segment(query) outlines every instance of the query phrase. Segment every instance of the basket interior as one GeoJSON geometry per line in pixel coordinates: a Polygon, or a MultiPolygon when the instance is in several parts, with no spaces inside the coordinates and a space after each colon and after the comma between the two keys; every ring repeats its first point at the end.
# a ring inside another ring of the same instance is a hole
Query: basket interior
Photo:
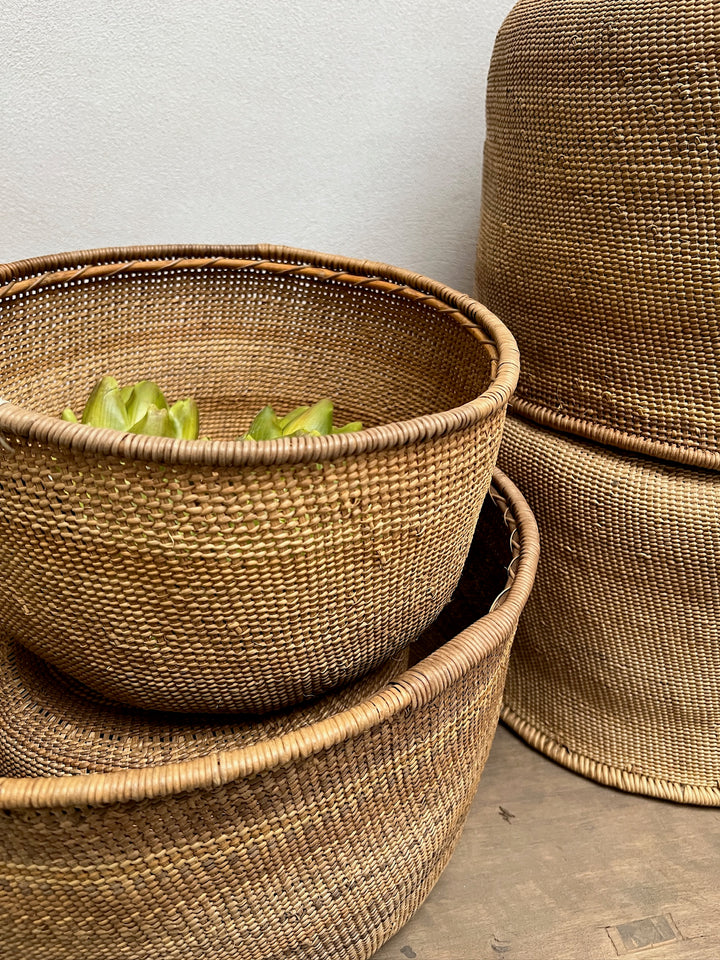
{"type": "Polygon", "coordinates": [[[489,612],[491,608],[509,584],[508,568],[513,556],[508,528],[503,513],[490,495],[484,501],[461,578],[451,600],[443,609],[438,617],[410,647],[410,666],[415,665],[489,612]]]}
{"type": "Polygon", "coordinates": [[[79,416],[90,389],[101,376],[112,373],[123,384],[147,378],[157,380],[170,402],[192,395],[201,407],[201,433],[220,440],[233,439],[246,430],[254,414],[269,402],[282,414],[297,405],[328,396],[335,402],[337,423],[360,419],[367,427],[451,409],[478,397],[491,384],[492,370],[489,354],[478,338],[451,315],[397,293],[337,280],[251,268],[240,270],[215,266],[189,269],[176,268],[75,279],[14,294],[0,301],[0,397],[43,414],[55,417],[69,404],[79,416]]]}

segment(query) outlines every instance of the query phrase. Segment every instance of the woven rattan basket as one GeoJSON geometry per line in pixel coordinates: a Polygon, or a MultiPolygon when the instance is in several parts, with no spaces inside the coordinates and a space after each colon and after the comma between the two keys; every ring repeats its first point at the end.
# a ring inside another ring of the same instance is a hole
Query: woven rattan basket
{"type": "Polygon", "coordinates": [[[88,251],[0,266],[0,393],[8,402],[0,407],[0,618],[9,634],[62,670],[111,699],[147,708],[183,711],[266,711],[292,705],[362,676],[419,634],[447,603],[457,583],[496,458],[507,403],[519,372],[514,340],[502,324],[475,301],[431,280],[385,265],[275,247],[184,247],[88,251]],[[56,418],[66,403],[79,409],[95,379],[110,372],[125,384],[147,377],[159,381],[170,399],[194,395],[202,411],[201,429],[213,442],[160,439],[66,423],[56,418]],[[361,417],[368,429],[353,434],[238,443],[255,412],[268,402],[281,412],[323,396],[334,399],[340,423],[361,417]]]}
{"type": "Polygon", "coordinates": [[[483,194],[476,277],[478,297],[513,329],[524,362],[514,409],[529,419],[638,452],[703,467],[720,468],[720,325],[718,321],[720,174],[720,75],[716,65],[720,42],[720,5],[712,0],[650,0],[644,3],[616,0],[520,0],[499,31],[489,73],[483,194]]]}
{"type": "Polygon", "coordinates": [[[106,772],[118,768],[135,768],[197,758],[258,743],[328,718],[368,698],[402,674],[408,668],[409,648],[402,650],[376,670],[358,680],[308,704],[279,713],[266,714],[262,718],[237,716],[193,715],[138,710],[109,701],[65,675],[15,642],[0,641],[0,777],[60,776],[66,774],[106,772]]]}
{"type": "Polygon", "coordinates": [[[499,458],[504,468],[516,475],[538,520],[543,549],[536,587],[518,631],[506,685],[503,718],[528,742],[557,761],[590,778],[627,791],[689,803],[720,806],[720,580],[720,474],[624,453],[510,418],[499,458]]]}
{"type": "Polygon", "coordinates": [[[537,531],[529,509],[510,481],[496,472],[494,498],[483,509],[460,595],[423,638],[424,648],[437,648],[383,690],[342,713],[254,746],[169,765],[101,774],[0,780],[0,915],[5,925],[0,943],[1,960],[272,960],[282,958],[365,960],[411,916],[438,878],[456,845],[494,734],[512,635],[532,585],[538,553],[537,531]],[[492,610],[455,635],[467,611],[488,610],[494,593],[508,583],[492,610]]]}

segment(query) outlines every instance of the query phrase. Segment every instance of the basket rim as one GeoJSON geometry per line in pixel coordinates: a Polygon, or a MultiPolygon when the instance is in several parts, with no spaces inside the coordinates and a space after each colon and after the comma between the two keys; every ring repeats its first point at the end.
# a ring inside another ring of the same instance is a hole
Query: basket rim
{"type": "Polygon", "coordinates": [[[539,403],[514,395],[509,402],[509,410],[521,418],[544,428],[548,428],[631,453],[688,466],[716,471],[720,469],[720,450],[706,449],[688,441],[650,438],[637,433],[627,432],[619,428],[555,411],[539,403]]]}
{"type": "Polygon", "coordinates": [[[539,535],[534,515],[522,494],[507,476],[495,467],[490,494],[504,512],[514,557],[509,565],[507,586],[489,612],[371,697],[331,717],[251,746],[219,751],[205,757],[149,767],[100,773],[31,778],[0,778],[0,809],[13,810],[123,803],[157,798],[195,790],[212,788],[252,776],[325,751],[342,742],[355,738],[396,717],[410,715],[437,697],[511,637],[532,589],[539,557],[539,535]]]}
{"type": "Polygon", "coordinates": [[[503,322],[475,299],[435,280],[388,264],[273,244],[205,245],[150,245],[80,250],[0,264],[0,301],[24,292],[76,280],[86,280],[123,273],[136,274],[173,270],[212,269],[260,270],[283,274],[296,274],[315,277],[319,282],[357,284],[417,300],[453,317],[486,347],[493,362],[491,381],[481,396],[449,410],[367,428],[357,432],[327,436],[285,438],[258,443],[158,438],[67,422],[0,399],[0,430],[72,451],[169,464],[201,464],[220,466],[270,465],[324,461],[399,447],[452,434],[502,414],[517,385],[519,374],[519,352],[515,338],[503,322]]]}

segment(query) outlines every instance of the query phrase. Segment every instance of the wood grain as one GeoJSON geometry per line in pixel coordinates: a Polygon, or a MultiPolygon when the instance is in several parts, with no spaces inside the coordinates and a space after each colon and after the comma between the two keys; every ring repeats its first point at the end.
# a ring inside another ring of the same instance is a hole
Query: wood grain
{"type": "Polygon", "coordinates": [[[461,841],[441,880],[413,919],[374,956],[377,960],[611,960],[619,955],[607,929],[668,914],[683,940],[628,951],[624,956],[648,960],[716,960],[720,954],[720,810],[685,806],[622,793],[581,778],[532,750],[504,727],[500,726],[461,841]]]}

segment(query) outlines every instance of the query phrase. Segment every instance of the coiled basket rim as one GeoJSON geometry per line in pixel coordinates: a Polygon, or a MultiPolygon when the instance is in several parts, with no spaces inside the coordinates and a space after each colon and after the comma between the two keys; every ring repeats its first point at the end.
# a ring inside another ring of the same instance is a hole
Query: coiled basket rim
{"type": "Polygon", "coordinates": [[[325,461],[399,447],[452,434],[502,413],[516,387],[519,374],[519,353],[515,339],[507,327],[477,300],[437,281],[392,265],[285,246],[268,244],[226,245],[152,245],[98,248],[56,254],[0,264],[0,302],[24,292],[80,280],[126,274],[142,274],[172,270],[228,269],[268,271],[274,273],[310,276],[321,282],[354,284],[421,301],[453,317],[483,343],[495,364],[492,381],[480,396],[449,410],[367,428],[358,432],[318,437],[281,438],[260,443],[159,438],[67,422],[0,399],[0,430],[68,450],[134,460],[179,464],[189,463],[222,466],[271,465],[325,461]]]}
{"type": "Polygon", "coordinates": [[[509,410],[519,418],[539,426],[633,454],[671,462],[678,465],[720,471],[720,452],[694,445],[686,441],[669,437],[658,439],[634,433],[590,419],[586,419],[554,411],[541,404],[514,395],[509,403],[509,410]]]}
{"type": "Polygon", "coordinates": [[[388,721],[409,715],[433,700],[480,663],[512,635],[532,589],[539,556],[539,533],[532,511],[516,486],[497,467],[493,473],[491,496],[504,513],[513,550],[513,560],[508,569],[507,586],[489,612],[370,698],[329,718],[250,746],[217,752],[201,758],[142,768],[100,773],[31,778],[0,778],[0,809],[14,810],[121,803],[156,798],[194,790],[217,787],[238,779],[247,778],[327,750],[359,736],[388,721]]]}

